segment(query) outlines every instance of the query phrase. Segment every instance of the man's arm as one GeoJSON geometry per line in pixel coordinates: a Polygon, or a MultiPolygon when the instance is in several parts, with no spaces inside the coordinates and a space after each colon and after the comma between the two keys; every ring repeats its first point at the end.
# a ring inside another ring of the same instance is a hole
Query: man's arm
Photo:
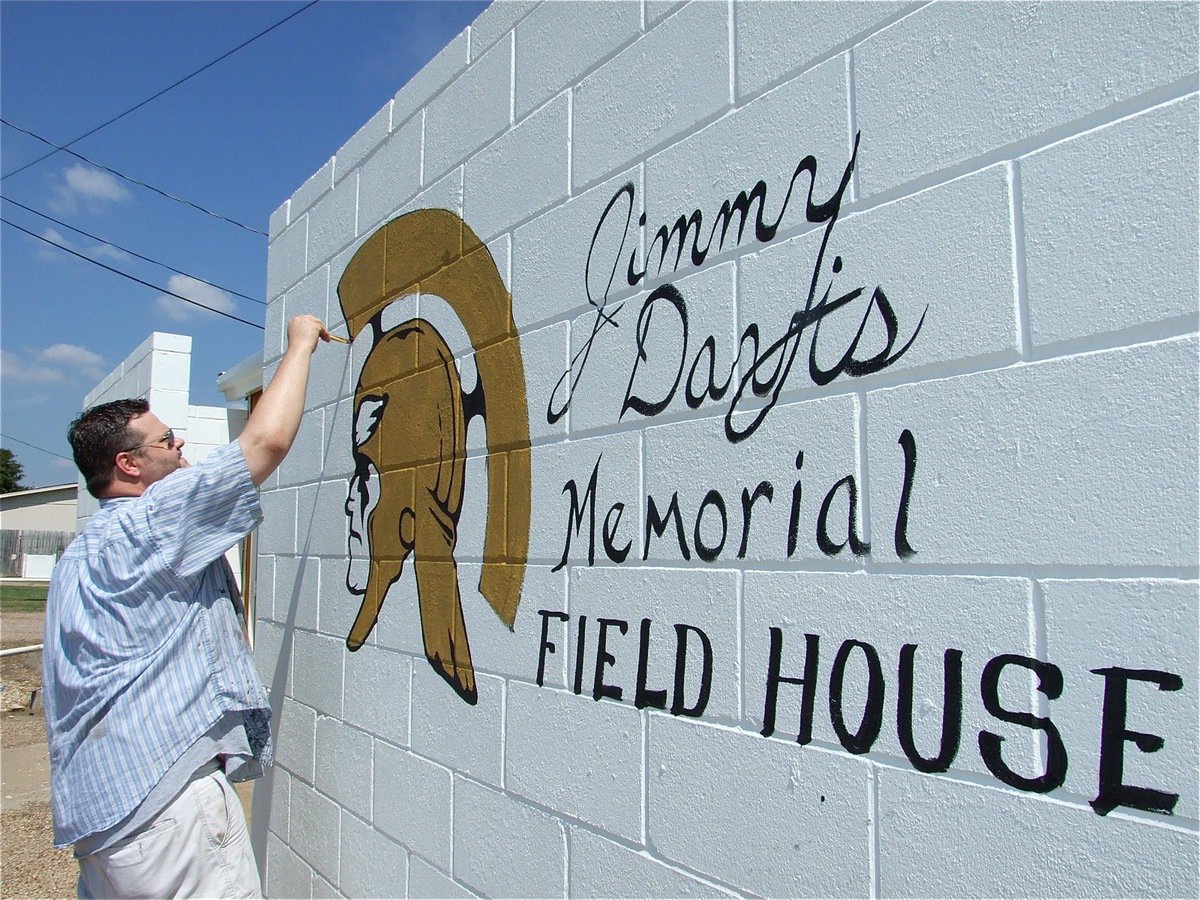
{"type": "Polygon", "coordinates": [[[238,439],[253,481],[258,486],[279,466],[291,447],[299,427],[306,391],[311,359],[319,340],[329,341],[330,337],[323,323],[313,315],[301,315],[288,322],[288,347],[271,382],[266,388],[238,439]]]}

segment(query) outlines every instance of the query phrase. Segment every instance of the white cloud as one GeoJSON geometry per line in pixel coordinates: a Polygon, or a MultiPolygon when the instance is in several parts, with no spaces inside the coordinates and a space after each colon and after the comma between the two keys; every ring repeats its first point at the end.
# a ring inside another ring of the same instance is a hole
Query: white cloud
{"type": "Polygon", "coordinates": [[[67,379],[59,370],[38,363],[36,359],[29,356],[7,351],[0,351],[0,379],[10,383],[62,383],[67,379]]]}
{"type": "Polygon", "coordinates": [[[120,202],[128,198],[131,194],[115,177],[104,171],[76,164],[62,171],[62,182],[54,185],[50,206],[58,212],[76,212],[82,203],[90,209],[95,210],[105,203],[120,202]]]}
{"type": "Polygon", "coordinates": [[[91,378],[94,373],[97,378],[104,376],[104,358],[98,354],[78,345],[63,343],[59,343],[46,348],[38,356],[46,362],[61,364],[74,367],[91,378]]]}
{"type": "Polygon", "coordinates": [[[167,288],[174,293],[193,301],[193,303],[187,303],[179,298],[164,294],[155,299],[160,312],[177,321],[187,321],[196,317],[211,315],[202,308],[228,313],[235,309],[235,304],[230,295],[216,287],[185,275],[173,274],[168,281],[167,288]]]}
{"type": "Polygon", "coordinates": [[[106,257],[117,262],[122,262],[127,261],[131,258],[129,254],[110,244],[106,243],[100,243],[86,249],[84,252],[91,257],[95,259],[106,257]]]}
{"type": "Polygon", "coordinates": [[[34,384],[64,384],[80,381],[98,382],[106,373],[106,365],[103,357],[78,345],[59,343],[38,351],[17,353],[4,350],[0,356],[0,377],[17,383],[34,384]]]}
{"type": "MultiPolygon", "coordinates": [[[[43,232],[41,236],[44,240],[61,247],[70,247],[69,243],[63,235],[54,228],[46,228],[43,232]]],[[[44,244],[38,243],[37,254],[39,258],[49,261],[56,261],[65,258],[63,254],[44,244]]]]}
{"type": "Polygon", "coordinates": [[[81,196],[97,199],[122,200],[130,194],[112,174],[95,169],[90,169],[77,164],[64,172],[64,176],[69,187],[81,196]]]}
{"type": "MultiPolygon", "coordinates": [[[[77,252],[97,260],[104,258],[117,262],[124,262],[131,259],[129,254],[110,244],[102,242],[85,247],[75,245],[56,229],[49,227],[43,231],[41,238],[55,245],[77,252]]],[[[40,245],[37,253],[40,258],[49,261],[59,261],[70,258],[44,245],[40,245]]]]}

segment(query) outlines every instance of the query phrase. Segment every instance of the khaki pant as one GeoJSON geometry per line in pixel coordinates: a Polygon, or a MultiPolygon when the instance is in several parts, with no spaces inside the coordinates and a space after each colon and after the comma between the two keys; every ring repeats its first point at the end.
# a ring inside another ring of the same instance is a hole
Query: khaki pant
{"type": "Polygon", "coordinates": [[[194,779],[164,811],[136,834],[107,849],[81,858],[77,894],[81,898],[153,898],[184,897],[261,898],[261,885],[239,797],[222,771],[194,779]]]}

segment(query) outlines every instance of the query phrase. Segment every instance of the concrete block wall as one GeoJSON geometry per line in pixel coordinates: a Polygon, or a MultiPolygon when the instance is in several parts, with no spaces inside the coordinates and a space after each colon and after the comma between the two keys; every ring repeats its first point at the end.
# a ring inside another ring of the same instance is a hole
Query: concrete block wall
{"type": "MultiPolygon", "coordinates": [[[[361,599],[346,587],[358,374],[371,350],[370,334],[318,349],[297,447],[263,489],[256,657],[274,702],[279,764],[255,792],[254,833],[269,896],[1196,895],[1200,804],[1198,722],[1197,7],[1193,4],[496,2],[446,48],[271,217],[265,380],[283,353],[287,318],[313,312],[346,336],[337,287],[354,253],[389,220],[422,209],[450,209],[484,241],[511,296],[526,385],[532,481],[529,547],[516,623],[508,630],[477,593],[488,504],[486,433],[471,422],[456,559],[478,695],[468,704],[426,659],[412,565],[391,589],[367,644],[352,654],[344,643],[361,599]]],[[[385,329],[419,312],[447,337],[466,388],[476,379],[475,350],[444,303],[423,294],[384,312],[385,329]]]]}

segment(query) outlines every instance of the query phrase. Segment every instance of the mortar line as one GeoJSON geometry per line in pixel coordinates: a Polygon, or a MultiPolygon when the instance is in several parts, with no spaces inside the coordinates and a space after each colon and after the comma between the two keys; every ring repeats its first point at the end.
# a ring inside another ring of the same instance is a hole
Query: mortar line
{"type": "Polygon", "coordinates": [[[728,73],[728,89],[727,100],[730,108],[736,108],[737,89],[736,78],[736,25],[737,21],[736,10],[736,5],[732,0],[728,0],[727,7],[727,31],[728,73]]]}
{"type": "Polygon", "coordinates": [[[1019,160],[1013,160],[1006,164],[1007,179],[1010,187],[1010,232],[1012,243],[1015,311],[1021,359],[1027,362],[1032,358],[1032,341],[1029,310],[1028,285],[1025,255],[1025,228],[1023,212],[1023,195],[1019,160]]]}
{"type": "Polygon", "coordinates": [[[500,735],[499,786],[501,791],[507,792],[506,752],[507,746],[507,707],[509,682],[506,678],[501,680],[500,714],[500,735]]]}
{"type": "MultiPolygon", "coordinates": [[[[455,817],[454,813],[457,801],[457,780],[455,771],[450,770],[450,813],[449,856],[448,877],[454,882],[455,862],[455,817]]],[[[410,850],[410,859],[413,851],[410,850]]]]}
{"type": "MultiPolygon", "coordinates": [[[[1034,659],[1047,661],[1048,644],[1046,629],[1044,595],[1039,581],[1030,579],[1030,607],[1031,651],[1034,659]]],[[[1045,770],[1048,761],[1049,743],[1046,732],[1039,730],[1037,734],[1037,756],[1039,765],[1045,770]]],[[[1032,686],[1034,699],[1039,717],[1048,718],[1050,713],[1049,706],[1050,702],[1047,696],[1032,686]]]]}
{"type": "Polygon", "coordinates": [[[422,107],[417,114],[420,116],[419,129],[418,179],[419,188],[418,193],[429,186],[426,182],[426,108],[422,107]]]}
{"type": "Polygon", "coordinates": [[[567,100],[567,145],[566,149],[567,165],[566,176],[567,180],[567,202],[576,195],[573,181],[574,175],[574,152],[575,148],[574,137],[574,121],[575,87],[570,87],[566,90],[567,100]]]}
{"type": "Polygon", "coordinates": [[[570,862],[572,850],[572,839],[573,829],[565,823],[563,823],[563,830],[564,852],[562,867],[562,882],[566,897],[572,897],[570,877],[570,862]]]}
{"type": "Polygon", "coordinates": [[[872,764],[870,768],[870,776],[868,780],[868,804],[870,812],[869,836],[870,896],[874,898],[881,898],[881,871],[879,825],[879,792],[878,788],[879,766],[872,764]]]}
{"type": "Polygon", "coordinates": [[[650,812],[649,795],[650,774],[649,769],[649,712],[644,708],[640,713],[642,733],[641,738],[641,761],[642,779],[641,788],[642,800],[640,838],[643,847],[649,847],[650,812]]]}
{"type": "Polygon", "coordinates": [[[736,714],[739,721],[746,721],[746,679],[745,626],[745,608],[744,571],[739,569],[736,574],[735,585],[735,638],[738,650],[738,698],[736,714]]]}
{"type": "Polygon", "coordinates": [[[405,739],[406,749],[411,751],[413,743],[412,738],[413,706],[413,698],[415,686],[414,682],[416,668],[413,662],[413,657],[409,654],[404,655],[409,655],[408,678],[408,703],[406,729],[405,739]]]}
{"type": "MultiPolygon", "coordinates": [[[[856,449],[858,457],[859,481],[859,504],[861,515],[860,527],[863,541],[874,550],[870,495],[869,459],[867,433],[867,393],[865,389],[860,389],[856,391],[857,403],[856,417],[857,431],[856,449]]],[[[864,567],[872,561],[872,554],[869,550],[863,560],[864,567]]]]}
{"type": "MultiPolygon", "coordinates": [[[[857,130],[856,85],[854,75],[854,47],[849,47],[845,55],[845,65],[847,100],[847,120],[848,128],[847,159],[853,154],[855,137],[857,130]]],[[[850,195],[852,204],[860,200],[860,171],[856,165],[850,184],[850,195]]]]}
{"type": "Polygon", "coordinates": [[[509,90],[508,94],[509,106],[508,130],[511,131],[515,123],[516,52],[515,39],[515,25],[507,35],[509,46],[509,90]]]}

